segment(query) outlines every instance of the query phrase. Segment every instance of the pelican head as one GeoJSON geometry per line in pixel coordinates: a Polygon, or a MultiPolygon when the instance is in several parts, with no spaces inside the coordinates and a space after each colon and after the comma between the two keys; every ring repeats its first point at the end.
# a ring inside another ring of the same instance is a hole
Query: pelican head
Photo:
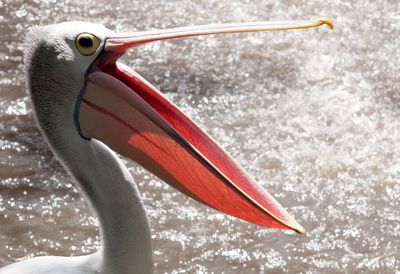
{"type": "Polygon", "coordinates": [[[50,126],[51,122],[56,124],[75,123],[75,116],[72,121],[65,117],[71,117],[71,113],[78,111],[77,106],[79,103],[79,96],[85,84],[85,79],[88,70],[102,50],[103,45],[107,34],[112,32],[99,24],[95,24],[86,22],[66,22],[57,24],[32,28],[27,34],[26,41],[25,61],[28,78],[30,96],[33,103],[37,119],[45,136],[54,132],[51,130],[46,130],[46,125],[50,126]],[[51,121],[49,116],[56,121],[51,121]]]}
{"type": "Polygon", "coordinates": [[[300,233],[304,230],[286,211],[283,207],[248,175],[219,145],[176,106],[137,73],[118,62],[118,58],[130,48],[154,41],[191,36],[223,33],[294,29],[314,27],[331,23],[325,19],[320,20],[268,22],[237,24],[224,24],[138,32],[116,33],[100,25],[83,22],[69,22],[36,28],[31,32],[27,40],[28,48],[26,59],[30,94],[38,122],[43,133],[53,150],[63,162],[74,162],[78,154],[70,146],[66,143],[87,144],[94,139],[99,140],[113,150],[135,161],[178,190],[198,201],[220,211],[261,226],[284,229],[291,229],[300,233]]]}

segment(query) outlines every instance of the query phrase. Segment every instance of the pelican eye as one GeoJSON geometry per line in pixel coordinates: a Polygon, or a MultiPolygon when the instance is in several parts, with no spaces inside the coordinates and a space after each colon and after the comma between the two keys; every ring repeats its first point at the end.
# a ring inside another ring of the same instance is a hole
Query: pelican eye
{"type": "Polygon", "coordinates": [[[76,46],[79,51],[82,55],[88,56],[91,55],[96,52],[96,51],[100,45],[100,40],[95,35],[88,33],[83,33],[78,35],[75,41],[76,46]]]}

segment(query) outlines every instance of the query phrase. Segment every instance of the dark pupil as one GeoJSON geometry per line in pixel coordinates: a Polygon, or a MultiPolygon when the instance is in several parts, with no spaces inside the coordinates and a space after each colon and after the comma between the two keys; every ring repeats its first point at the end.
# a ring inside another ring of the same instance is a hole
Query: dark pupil
{"type": "Polygon", "coordinates": [[[91,38],[87,37],[81,37],[79,40],[79,45],[85,48],[89,48],[93,46],[93,42],[91,38]]]}

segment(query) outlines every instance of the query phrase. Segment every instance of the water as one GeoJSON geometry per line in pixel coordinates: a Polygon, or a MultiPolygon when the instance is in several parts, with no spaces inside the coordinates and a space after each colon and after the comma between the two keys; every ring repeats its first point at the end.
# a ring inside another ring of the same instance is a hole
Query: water
{"type": "Polygon", "coordinates": [[[400,273],[400,118],[400,8],[396,0],[374,2],[329,0],[325,1],[239,1],[235,0],[201,1],[112,1],[41,1],[1,0],[0,5],[0,145],[0,266],[19,259],[39,255],[78,255],[94,252],[99,245],[97,221],[66,173],[52,155],[36,127],[26,92],[22,67],[23,37],[26,27],[78,19],[102,23],[115,30],[138,30],[222,22],[329,17],[335,21],[335,31],[325,28],[286,32],[229,35],[160,42],[132,50],[123,60],[159,88],[214,137],[266,188],[286,207],[307,230],[305,235],[265,229],[228,217],[186,198],[131,162],[127,163],[143,194],[152,229],[156,273],[395,273],[400,273]]]}

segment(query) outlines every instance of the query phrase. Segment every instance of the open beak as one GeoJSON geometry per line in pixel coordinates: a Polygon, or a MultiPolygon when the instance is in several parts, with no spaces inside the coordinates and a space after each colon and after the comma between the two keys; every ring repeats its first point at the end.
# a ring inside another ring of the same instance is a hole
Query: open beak
{"type": "Polygon", "coordinates": [[[326,24],[332,27],[332,23],[326,19],[307,21],[291,21],[227,24],[212,25],[118,34],[111,34],[106,38],[103,51],[87,73],[87,84],[80,101],[79,114],[80,130],[85,137],[98,139],[117,152],[135,161],[178,190],[198,201],[225,213],[258,225],[273,228],[290,229],[303,234],[303,228],[287,213],[285,209],[244,171],[214,140],[159,91],[134,71],[116,61],[129,48],[153,41],[192,36],[236,32],[245,32],[294,29],[315,27],[326,24]]]}

